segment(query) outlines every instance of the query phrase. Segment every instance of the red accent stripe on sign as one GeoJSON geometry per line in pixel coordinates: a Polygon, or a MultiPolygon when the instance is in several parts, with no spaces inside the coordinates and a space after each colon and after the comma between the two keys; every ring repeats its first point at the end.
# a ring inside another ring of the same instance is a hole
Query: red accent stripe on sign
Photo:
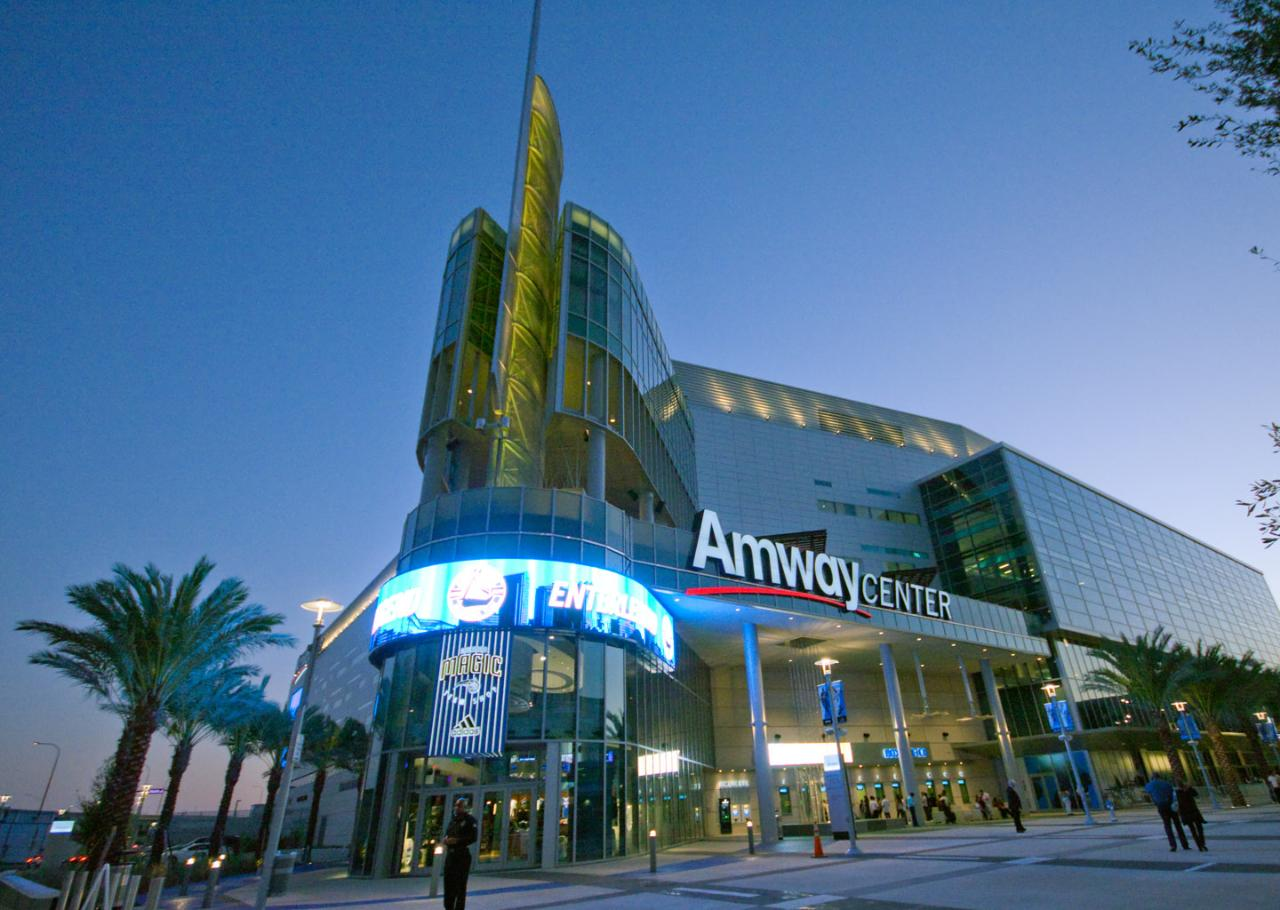
{"type": "MultiPolygon", "coordinates": [[[[846,603],[838,599],[789,589],[753,586],[732,586],[730,587],[698,587],[686,589],[685,594],[692,596],[721,596],[728,595],[761,594],[779,596],[816,601],[844,608],[846,603]]],[[[871,614],[858,605],[851,611],[861,616],[871,619],[871,614]]]]}

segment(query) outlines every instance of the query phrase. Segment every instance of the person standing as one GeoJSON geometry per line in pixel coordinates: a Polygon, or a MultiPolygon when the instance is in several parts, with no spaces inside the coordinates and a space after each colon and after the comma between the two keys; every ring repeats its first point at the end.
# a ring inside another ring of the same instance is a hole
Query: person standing
{"type": "Polygon", "coordinates": [[[932,823],[933,818],[933,804],[931,795],[925,791],[921,791],[921,800],[926,822],[932,823]]]}
{"type": "Polygon", "coordinates": [[[1153,777],[1144,788],[1151,798],[1161,818],[1170,846],[1170,852],[1176,852],[1177,848],[1174,833],[1175,828],[1183,849],[1191,850],[1181,822],[1173,807],[1174,789],[1168,782],[1159,777],[1153,777]]]}
{"type": "Polygon", "coordinates": [[[1009,780],[1006,792],[1006,804],[1008,812],[1015,824],[1015,831],[1023,834],[1026,830],[1021,821],[1022,802],[1016,788],[1016,784],[1014,780],[1009,780]]]}
{"type": "Polygon", "coordinates": [[[878,800],[873,794],[869,799],[868,803],[871,818],[880,818],[880,805],[878,800]]]}
{"type": "Polygon", "coordinates": [[[478,838],[476,819],[467,812],[467,800],[460,798],[455,801],[454,813],[445,834],[444,842],[446,849],[444,864],[444,910],[465,910],[467,883],[472,861],[470,847],[478,838]]]}
{"type": "Polygon", "coordinates": [[[1273,769],[1271,773],[1267,776],[1266,781],[1272,800],[1280,804],[1280,771],[1273,769]]]}
{"type": "Polygon", "coordinates": [[[977,801],[979,810],[983,820],[991,820],[991,815],[990,804],[989,802],[990,798],[985,790],[980,790],[977,801]]]}
{"type": "Polygon", "coordinates": [[[1196,801],[1198,795],[1196,790],[1189,784],[1185,783],[1176,789],[1177,809],[1181,821],[1190,831],[1197,847],[1200,852],[1207,852],[1207,848],[1203,828],[1204,820],[1196,801]]]}

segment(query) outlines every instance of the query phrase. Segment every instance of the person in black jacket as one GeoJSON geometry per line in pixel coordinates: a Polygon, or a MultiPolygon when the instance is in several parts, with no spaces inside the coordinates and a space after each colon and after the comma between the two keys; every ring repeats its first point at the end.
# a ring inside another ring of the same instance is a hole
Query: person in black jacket
{"type": "Polygon", "coordinates": [[[1006,792],[1006,797],[1007,809],[1015,824],[1015,829],[1017,833],[1024,833],[1026,830],[1022,823],[1021,817],[1022,803],[1020,796],[1017,791],[1015,781],[1009,780],[1006,792]]]}
{"type": "Polygon", "coordinates": [[[468,802],[461,798],[455,801],[454,813],[445,834],[444,841],[446,848],[443,876],[444,880],[444,910],[465,910],[467,882],[472,861],[470,846],[478,839],[477,822],[467,811],[468,802]]]}
{"type": "Polygon", "coordinates": [[[1177,812],[1182,822],[1189,829],[1200,852],[1207,852],[1207,848],[1203,828],[1204,819],[1196,803],[1197,791],[1186,782],[1176,789],[1177,812]]]}

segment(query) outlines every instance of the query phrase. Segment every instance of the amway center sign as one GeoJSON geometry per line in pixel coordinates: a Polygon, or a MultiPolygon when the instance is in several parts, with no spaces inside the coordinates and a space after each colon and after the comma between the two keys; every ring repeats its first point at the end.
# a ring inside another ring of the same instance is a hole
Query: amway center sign
{"type": "MultiPolygon", "coordinates": [[[[861,604],[944,620],[953,620],[950,608],[952,596],[946,591],[861,571],[857,562],[734,532],[726,536],[715,511],[705,510],[698,514],[696,522],[697,541],[692,561],[693,569],[704,570],[710,560],[718,561],[722,575],[772,584],[774,589],[762,589],[758,592],[785,595],[793,591],[808,592],[820,600],[843,605],[845,610],[866,615],[861,604]]],[[[699,593],[715,593],[716,589],[698,589],[699,593]]]]}

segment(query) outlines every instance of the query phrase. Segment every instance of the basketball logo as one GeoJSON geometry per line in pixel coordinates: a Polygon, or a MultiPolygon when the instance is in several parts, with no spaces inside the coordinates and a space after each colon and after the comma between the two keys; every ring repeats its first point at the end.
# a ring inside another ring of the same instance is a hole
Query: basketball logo
{"type": "Polygon", "coordinates": [[[462,568],[456,573],[447,591],[446,600],[450,613],[463,622],[481,622],[493,616],[502,606],[507,596],[506,580],[497,569],[486,563],[473,563],[462,568]]]}

